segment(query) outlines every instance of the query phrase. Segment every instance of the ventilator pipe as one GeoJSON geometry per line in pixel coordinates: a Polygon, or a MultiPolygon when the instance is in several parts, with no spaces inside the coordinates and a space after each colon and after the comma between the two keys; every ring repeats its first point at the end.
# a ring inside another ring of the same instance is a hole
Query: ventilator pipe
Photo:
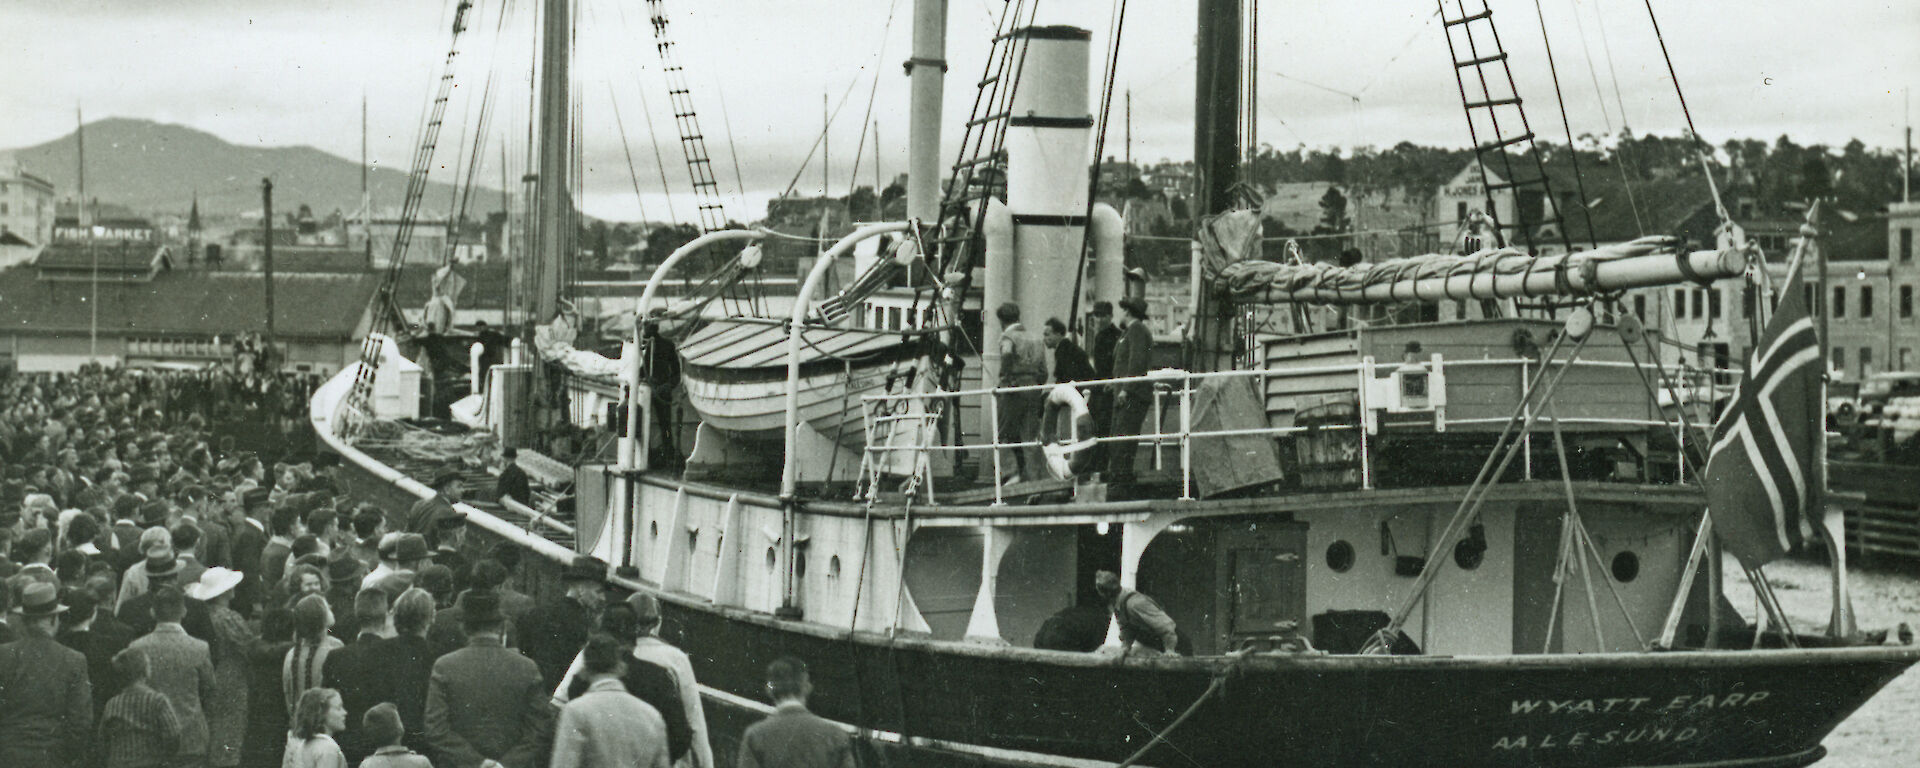
{"type": "Polygon", "coordinates": [[[989,198],[982,224],[983,257],[981,367],[983,380],[990,383],[998,381],[999,363],[999,340],[1002,328],[993,310],[1005,302],[1016,301],[1015,284],[1017,274],[1014,239],[1015,229],[1011,209],[1000,201],[989,198]]]}
{"type": "Polygon", "coordinates": [[[1088,288],[1090,296],[1081,305],[1090,311],[1092,302],[1101,300],[1116,302],[1125,296],[1125,222],[1120,213],[1109,204],[1099,203],[1093,206],[1089,235],[1091,239],[1091,277],[1088,288]]]}

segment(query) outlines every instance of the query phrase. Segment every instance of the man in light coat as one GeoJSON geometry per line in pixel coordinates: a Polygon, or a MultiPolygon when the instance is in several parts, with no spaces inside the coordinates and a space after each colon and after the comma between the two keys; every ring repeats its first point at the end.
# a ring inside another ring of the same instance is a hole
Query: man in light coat
{"type": "Polygon", "coordinates": [[[560,714],[549,768],[668,768],[668,742],[664,720],[653,707],[627,692],[621,682],[624,666],[619,642],[610,635],[602,633],[591,636],[583,652],[584,672],[590,685],[584,694],[567,702],[560,714]]]}
{"type": "Polygon", "coordinates": [[[203,766],[208,762],[209,728],[204,706],[214,695],[214,675],[208,642],[187,634],[181,623],[187,614],[186,599],[182,590],[169,584],[156,587],[151,594],[153,601],[154,630],[132,643],[130,647],[142,650],[148,657],[151,666],[148,685],[168,698],[183,727],[179,756],[174,763],[179,766],[203,766]]]}
{"type": "Polygon", "coordinates": [[[693,668],[687,653],[657,636],[662,622],[658,599],[647,593],[636,593],[628,598],[641,632],[631,654],[635,662],[653,664],[663,668],[673,677],[691,734],[692,743],[683,768],[717,768],[713,757],[703,705],[693,668]]]}

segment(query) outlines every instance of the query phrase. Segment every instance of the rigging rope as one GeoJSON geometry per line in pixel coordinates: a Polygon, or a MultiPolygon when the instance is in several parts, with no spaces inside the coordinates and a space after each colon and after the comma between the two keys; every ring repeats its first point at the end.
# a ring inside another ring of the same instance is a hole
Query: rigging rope
{"type": "Polygon", "coordinates": [[[1091,254],[1091,225],[1098,195],[1106,141],[1110,125],[1111,107],[1117,72],[1117,66],[1128,0],[1115,0],[1109,28],[1108,48],[1102,81],[1101,107],[1096,132],[1085,221],[1081,228],[1081,241],[1067,321],[1070,331],[1079,332],[1081,323],[1078,307],[1088,260],[1091,254]]]}
{"type": "MultiPolygon", "coordinates": [[[[873,78],[868,100],[861,124],[861,131],[856,147],[848,189],[849,202],[857,183],[869,125],[872,121],[871,117],[876,99],[880,68],[876,65],[873,70],[873,78]]],[[[885,24],[880,34],[881,42],[876,57],[876,61],[884,60],[888,37],[898,4],[898,0],[891,1],[885,24]]],[[[875,130],[876,153],[878,148],[877,124],[875,130]]],[[[877,186],[874,190],[876,200],[881,191],[877,186]]],[[[849,205],[849,216],[853,214],[849,205]]]]}
{"type": "MultiPolygon", "coordinates": [[[[1591,215],[1591,202],[1586,190],[1577,147],[1574,141],[1567,109],[1545,21],[1541,0],[1534,0],[1535,6],[1560,118],[1562,122],[1580,201],[1580,208],[1587,226],[1590,247],[1597,248],[1599,244],[1591,215]]],[[[1559,209],[1558,201],[1549,201],[1556,209],[1557,217],[1564,232],[1566,225],[1566,212],[1559,209]]]]}
{"type": "Polygon", "coordinates": [[[639,209],[639,215],[644,236],[646,229],[646,216],[644,208],[644,201],[638,181],[637,171],[632,156],[627,134],[612,85],[610,81],[607,85],[612,109],[621,138],[622,147],[629,170],[630,179],[639,209]]]}
{"type": "Polygon", "coordinates": [[[1695,126],[1673,63],[1658,22],[1651,0],[1643,0],[1649,19],[1657,40],[1690,136],[1700,157],[1702,170],[1715,204],[1717,214],[1723,223],[1732,220],[1723,202],[1712,172],[1711,153],[1700,136],[1695,126]]]}

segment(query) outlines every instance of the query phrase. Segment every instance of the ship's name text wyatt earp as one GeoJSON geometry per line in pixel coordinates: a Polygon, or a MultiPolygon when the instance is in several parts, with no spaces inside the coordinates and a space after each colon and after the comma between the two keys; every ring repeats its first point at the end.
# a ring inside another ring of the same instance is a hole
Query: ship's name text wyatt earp
{"type": "Polygon", "coordinates": [[[1662,723],[1629,727],[1535,734],[1524,734],[1499,737],[1492,747],[1495,751],[1616,746],[1645,743],[1676,743],[1696,740],[1704,734],[1699,727],[1673,721],[1717,710],[1742,709],[1759,704],[1770,698],[1769,691],[1735,692],[1719,695],[1707,694],[1664,697],[1626,697],[1571,699],[1513,699],[1510,704],[1512,716],[1553,719],[1557,716],[1570,718],[1584,715],[1633,714],[1659,716],[1662,723]]]}

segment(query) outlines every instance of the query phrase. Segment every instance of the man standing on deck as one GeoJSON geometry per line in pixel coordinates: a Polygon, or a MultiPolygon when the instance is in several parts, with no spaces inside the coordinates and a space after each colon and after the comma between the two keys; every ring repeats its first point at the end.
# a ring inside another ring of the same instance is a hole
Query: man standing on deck
{"type": "MultiPolygon", "coordinates": [[[[1124,314],[1122,336],[1115,348],[1112,378],[1130,378],[1144,376],[1148,371],[1153,338],[1145,323],[1149,312],[1145,300],[1137,297],[1129,297],[1119,302],[1124,314]]],[[[1136,381],[1117,386],[1109,435],[1139,435],[1144,419],[1152,408],[1152,382],[1136,381]]],[[[1130,442],[1111,443],[1107,483],[1128,483],[1134,480],[1137,444],[1130,442]]]]}
{"type": "Polygon", "coordinates": [[[517,465],[517,448],[507,446],[500,451],[501,470],[495,486],[495,498],[500,501],[510,497],[520,504],[531,507],[535,503],[530,490],[530,482],[527,473],[517,465]]]}
{"type": "Polygon", "coordinates": [[[1068,336],[1065,324],[1059,318],[1050,318],[1045,322],[1042,338],[1043,345],[1050,350],[1053,356],[1053,381],[1060,383],[1087,381],[1095,377],[1095,372],[1085,351],[1068,336]]]}
{"type": "Polygon", "coordinates": [[[1112,571],[1100,570],[1095,575],[1095,589],[1107,603],[1118,627],[1122,656],[1128,655],[1136,644],[1170,656],[1177,656],[1178,637],[1176,624],[1151,597],[1121,586],[1118,575],[1112,571]]]}
{"type": "MultiPolygon", "coordinates": [[[[1043,344],[1020,323],[1021,307],[1009,301],[996,309],[995,314],[1002,326],[999,344],[1000,360],[997,387],[1020,387],[1044,384],[1047,376],[1043,344]]],[[[997,394],[997,442],[1004,444],[1036,440],[1045,394],[1043,390],[997,394]]],[[[1003,484],[1013,480],[1030,480],[1042,477],[1044,464],[1037,447],[1022,447],[1011,450],[1014,460],[1014,475],[997,478],[1003,484]]]]}
{"type": "MultiPolygon", "coordinates": [[[[1085,331],[1091,341],[1091,355],[1095,379],[1112,378],[1115,350],[1123,332],[1113,324],[1113,308],[1110,301],[1096,301],[1088,316],[1085,331]]],[[[1100,386],[1093,388],[1088,398],[1089,410],[1095,432],[1099,436],[1112,435],[1111,424],[1115,393],[1112,387],[1100,386]]],[[[1107,464],[1109,445],[1101,442],[1091,449],[1090,463],[1092,467],[1104,469],[1107,464]]]]}

